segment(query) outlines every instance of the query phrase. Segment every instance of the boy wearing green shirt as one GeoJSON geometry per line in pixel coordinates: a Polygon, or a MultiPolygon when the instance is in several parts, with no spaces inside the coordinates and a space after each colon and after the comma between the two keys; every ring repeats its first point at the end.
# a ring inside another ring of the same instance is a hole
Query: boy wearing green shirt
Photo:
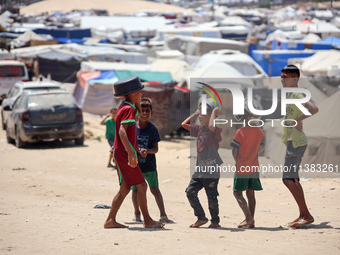
{"type": "MultiPolygon", "coordinates": [[[[288,104],[286,107],[286,114],[285,119],[292,119],[296,121],[291,123],[286,120],[286,125],[290,125],[290,127],[284,127],[282,138],[283,143],[287,146],[286,151],[283,176],[283,182],[292,194],[299,208],[299,217],[287,224],[291,227],[297,227],[314,222],[314,218],[310,213],[306,204],[303,190],[299,180],[298,169],[307,146],[307,139],[305,134],[303,131],[303,125],[302,120],[317,113],[318,109],[312,99],[303,105],[312,115],[304,115],[300,109],[294,104],[288,104]]],[[[298,83],[300,75],[299,69],[294,65],[288,65],[281,70],[281,81],[284,88],[291,88],[298,87],[298,83]]],[[[291,93],[288,96],[289,99],[297,99],[304,98],[303,93],[291,93]]]]}
{"type": "MultiPolygon", "coordinates": [[[[116,122],[117,110],[116,108],[112,108],[110,111],[110,114],[107,114],[102,120],[100,124],[106,126],[106,139],[107,139],[111,149],[114,143],[115,136],[116,122]]],[[[107,166],[108,167],[116,168],[115,167],[115,166],[111,164],[111,160],[113,159],[113,155],[110,151],[109,156],[109,160],[107,166]]]]}

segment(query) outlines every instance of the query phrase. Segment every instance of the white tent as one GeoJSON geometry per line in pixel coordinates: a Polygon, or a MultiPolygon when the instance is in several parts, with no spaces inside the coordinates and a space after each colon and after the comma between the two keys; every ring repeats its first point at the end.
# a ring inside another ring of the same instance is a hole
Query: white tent
{"type": "Polygon", "coordinates": [[[266,39],[266,43],[269,43],[274,40],[282,41],[297,40],[302,39],[305,37],[301,32],[297,31],[289,31],[289,32],[278,29],[274,32],[268,35],[266,39]]]}
{"type": "Polygon", "coordinates": [[[325,10],[319,11],[321,10],[315,10],[315,17],[322,20],[330,20],[334,17],[332,11],[330,10],[325,10]]]}
{"type": "Polygon", "coordinates": [[[340,121],[339,117],[340,117],[339,111],[340,107],[340,91],[339,91],[333,95],[319,105],[319,112],[314,116],[305,120],[304,125],[305,132],[308,138],[309,144],[306,152],[306,156],[302,163],[328,164],[340,165],[340,136],[339,129],[340,121]]]}
{"type": "Polygon", "coordinates": [[[114,48],[105,47],[97,46],[87,46],[75,44],[69,44],[71,45],[65,44],[64,48],[72,52],[83,54],[87,56],[90,60],[99,61],[118,62],[122,62],[140,64],[147,64],[147,59],[146,54],[142,53],[134,52],[128,52],[114,48]]]}
{"type": "Polygon", "coordinates": [[[5,28],[14,22],[15,21],[11,18],[10,18],[12,15],[13,14],[8,11],[6,11],[0,15],[0,25],[5,28]]]}
{"type": "Polygon", "coordinates": [[[253,80],[260,86],[262,85],[261,79],[268,76],[261,67],[248,55],[239,51],[233,50],[215,50],[217,51],[212,51],[208,53],[201,56],[197,62],[192,65],[193,68],[198,68],[205,65],[218,62],[225,63],[231,66],[245,76],[253,80]]]}
{"type": "Polygon", "coordinates": [[[237,16],[229,16],[227,17],[221,21],[220,22],[220,26],[241,26],[252,27],[252,25],[241,17],[237,16]]]}
{"type": "Polygon", "coordinates": [[[165,27],[168,22],[164,17],[129,17],[107,16],[85,16],[81,18],[80,28],[93,28],[96,34],[102,34],[108,32],[111,37],[117,37],[122,35],[116,31],[120,29],[132,37],[148,37],[150,38],[156,36],[156,29],[160,28],[165,27]]]}
{"type": "Polygon", "coordinates": [[[336,27],[340,28],[340,17],[335,17],[335,18],[331,20],[331,24],[335,25],[336,27]]]}
{"type": "Polygon", "coordinates": [[[248,43],[231,40],[215,38],[208,38],[188,36],[176,36],[166,35],[165,40],[166,48],[171,49],[179,50],[186,55],[191,55],[200,56],[213,50],[226,49],[238,50],[244,53],[248,53],[248,49],[249,47],[248,43]]]}
{"type": "Polygon", "coordinates": [[[60,44],[57,44],[53,45],[44,45],[36,46],[26,47],[15,49],[11,49],[11,54],[16,57],[18,58],[35,56],[36,55],[39,53],[49,51],[55,49],[53,50],[63,49],[64,45],[60,44]]]}
{"type": "Polygon", "coordinates": [[[196,69],[190,72],[187,72],[187,74],[181,81],[177,86],[190,87],[190,79],[199,78],[201,82],[207,83],[213,85],[227,83],[225,82],[236,84],[243,87],[254,87],[254,82],[249,78],[245,76],[237,70],[230,65],[226,63],[222,62],[211,62],[196,69]]]}
{"type": "Polygon", "coordinates": [[[306,43],[315,43],[321,40],[321,39],[318,35],[311,33],[310,33],[307,35],[301,40],[299,41],[306,43]]]}
{"type": "Polygon", "coordinates": [[[314,75],[318,74],[320,75],[327,76],[328,70],[331,66],[335,66],[340,67],[340,52],[336,50],[323,50],[317,52],[312,56],[308,58],[302,63],[301,67],[301,71],[306,75],[314,75]]]}
{"type": "Polygon", "coordinates": [[[181,52],[177,50],[162,50],[158,51],[155,51],[156,58],[159,59],[174,59],[183,60],[184,58],[184,54],[181,52]]]}
{"type": "Polygon", "coordinates": [[[335,36],[339,37],[340,35],[340,29],[338,28],[334,25],[330,23],[326,22],[321,22],[317,23],[305,24],[302,23],[297,26],[297,31],[299,31],[302,33],[314,33],[323,35],[320,37],[324,38],[330,36],[335,36]]]}

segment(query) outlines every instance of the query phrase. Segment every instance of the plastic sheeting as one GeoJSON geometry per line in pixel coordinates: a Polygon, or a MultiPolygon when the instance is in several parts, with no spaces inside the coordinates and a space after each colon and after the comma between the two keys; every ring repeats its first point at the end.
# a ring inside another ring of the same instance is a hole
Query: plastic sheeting
{"type": "Polygon", "coordinates": [[[166,72],[148,72],[132,71],[110,70],[108,71],[79,71],[77,77],[77,82],[76,87],[74,91],[74,96],[79,105],[82,107],[83,111],[95,114],[103,115],[108,113],[113,106],[114,102],[114,97],[113,84],[117,81],[124,78],[137,75],[142,81],[158,81],[162,83],[166,83],[172,81],[172,78],[170,74],[166,72]]]}

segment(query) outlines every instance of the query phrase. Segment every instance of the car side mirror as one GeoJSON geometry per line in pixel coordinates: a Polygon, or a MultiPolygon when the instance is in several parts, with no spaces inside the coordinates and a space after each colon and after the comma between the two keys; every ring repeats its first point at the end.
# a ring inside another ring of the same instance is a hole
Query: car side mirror
{"type": "Polygon", "coordinates": [[[6,111],[11,111],[13,109],[8,105],[4,107],[3,110],[6,111]]]}

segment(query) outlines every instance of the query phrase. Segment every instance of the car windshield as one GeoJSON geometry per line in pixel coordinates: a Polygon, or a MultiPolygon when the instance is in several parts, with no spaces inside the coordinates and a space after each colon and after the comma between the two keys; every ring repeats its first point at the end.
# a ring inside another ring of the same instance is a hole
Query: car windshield
{"type": "Polygon", "coordinates": [[[74,100],[72,95],[71,94],[63,93],[59,93],[55,94],[48,94],[30,95],[28,105],[30,109],[37,108],[48,108],[64,106],[70,106],[74,105],[74,100]]]}

